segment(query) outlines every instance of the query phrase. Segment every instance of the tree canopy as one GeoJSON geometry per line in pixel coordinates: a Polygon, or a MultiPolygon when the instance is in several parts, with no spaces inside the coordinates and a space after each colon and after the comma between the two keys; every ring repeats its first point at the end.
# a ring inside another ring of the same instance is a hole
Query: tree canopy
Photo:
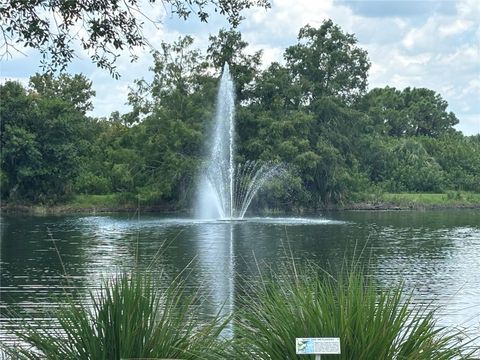
{"type": "Polygon", "coordinates": [[[332,20],[326,20],[318,29],[308,25],[300,29],[298,37],[298,44],[288,47],[284,54],[289,70],[290,68],[294,78],[303,90],[304,101],[309,103],[322,96],[333,96],[350,103],[366,92],[367,82],[367,75],[370,65],[366,51],[356,46],[357,41],[354,35],[342,32],[339,26],[334,24],[332,20]]]}
{"type": "Polygon", "coordinates": [[[72,193],[75,178],[80,173],[81,167],[79,163],[80,155],[86,150],[83,132],[87,126],[87,121],[82,112],[77,110],[72,102],[58,97],[43,96],[33,91],[28,92],[18,83],[12,81],[0,86],[0,96],[2,100],[0,104],[1,124],[1,146],[2,196],[14,200],[28,200],[40,202],[57,201],[72,193]]]}
{"type": "Polygon", "coordinates": [[[74,108],[84,114],[88,111],[93,109],[92,99],[95,95],[95,91],[92,90],[92,82],[86,78],[83,74],[76,74],[72,76],[62,74],[55,78],[52,73],[47,73],[45,74],[36,74],[30,78],[30,88],[36,93],[45,98],[59,98],[74,106],[74,108]]]}
{"type": "Polygon", "coordinates": [[[362,108],[367,111],[381,131],[393,136],[401,137],[404,136],[421,136],[438,137],[452,132],[454,125],[458,124],[458,120],[453,112],[447,112],[448,103],[438,94],[432,90],[424,88],[413,88],[408,87],[401,91],[391,87],[372,89],[362,100],[362,108]]]}
{"type": "MultiPolygon", "coordinates": [[[[99,1],[95,0],[65,1],[44,0],[36,1],[6,0],[0,8],[0,16],[3,56],[8,56],[20,46],[38,49],[43,56],[42,65],[47,70],[64,70],[76,55],[78,46],[89,52],[92,61],[99,67],[108,70],[115,77],[120,76],[114,64],[122,49],[130,50],[130,57],[132,61],[136,60],[135,48],[150,44],[143,32],[145,22],[156,24],[157,19],[151,19],[146,4],[139,0],[118,1],[114,0],[99,1]]],[[[242,11],[254,6],[269,8],[269,0],[149,0],[148,6],[155,6],[185,20],[194,15],[202,22],[207,22],[212,12],[223,14],[232,26],[236,27],[242,19],[242,11]]]]}

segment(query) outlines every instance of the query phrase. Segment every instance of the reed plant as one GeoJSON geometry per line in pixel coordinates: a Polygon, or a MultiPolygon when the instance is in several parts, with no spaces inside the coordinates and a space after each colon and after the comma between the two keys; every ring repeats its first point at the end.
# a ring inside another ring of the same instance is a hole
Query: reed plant
{"type": "Polygon", "coordinates": [[[197,314],[199,297],[196,293],[188,295],[178,278],[168,287],[160,290],[149,273],[121,274],[104,281],[99,291],[90,291],[90,301],[84,304],[67,297],[68,301],[54,313],[55,323],[39,326],[37,321],[26,320],[14,331],[22,344],[3,348],[7,355],[13,359],[113,359],[252,359],[309,359],[295,354],[295,337],[339,337],[341,341],[341,354],[322,358],[358,360],[444,360],[473,358],[473,350],[461,331],[452,331],[435,325],[435,310],[414,304],[401,286],[380,290],[375,283],[356,269],[341,272],[335,277],[313,265],[299,269],[294,265],[280,272],[272,272],[266,277],[260,276],[257,281],[249,281],[242,290],[233,319],[216,316],[207,321],[200,321],[197,314]],[[228,340],[220,336],[231,319],[233,323],[233,338],[228,340]]]}
{"type": "Polygon", "coordinates": [[[296,355],[295,338],[304,337],[339,337],[341,341],[341,355],[321,356],[326,359],[372,360],[409,359],[413,360],[432,359],[445,360],[471,358],[473,352],[461,331],[452,331],[436,326],[434,318],[435,310],[413,305],[411,296],[405,296],[402,285],[389,290],[379,290],[373,281],[363,276],[358,269],[343,271],[336,277],[321,271],[315,266],[309,266],[300,271],[294,265],[291,269],[278,274],[272,273],[255,284],[247,287],[235,318],[235,341],[232,358],[240,359],[309,359],[304,355],[296,355]]]}
{"type": "Polygon", "coordinates": [[[160,291],[149,274],[137,274],[133,275],[121,274],[103,282],[101,289],[90,292],[91,301],[84,305],[72,300],[61,306],[54,315],[56,322],[46,327],[27,320],[14,332],[23,345],[3,349],[14,359],[93,359],[97,360],[110,359],[114,360],[140,358],[197,359],[209,359],[222,358],[221,353],[225,343],[219,337],[228,319],[222,319],[219,315],[207,321],[200,321],[194,312],[200,298],[195,294],[187,296],[181,285],[174,284],[160,291]]]}

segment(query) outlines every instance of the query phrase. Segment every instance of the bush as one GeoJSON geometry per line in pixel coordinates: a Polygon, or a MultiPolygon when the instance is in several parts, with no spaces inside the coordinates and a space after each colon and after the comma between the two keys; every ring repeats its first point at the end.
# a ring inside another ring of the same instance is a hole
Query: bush
{"type": "Polygon", "coordinates": [[[104,177],[96,175],[87,171],[83,171],[85,172],[81,172],[75,183],[75,191],[80,194],[91,194],[96,195],[103,194],[107,194],[111,193],[112,189],[110,181],[104,177]]]}
{"type": "Polygon", "coordinates": [[[194,296],[185,296],[177,285],[173,285],[161,292],[157,291],[154,283],[149,276],[134,275],[130,277],[124,274],[105,281],[100,291],[90,293],[92,306],[75,304],[73,301],[61,307],[55,315],[58,324],[51,323],[47,328],[28,319],[22,325],[15,335],[29,347],[6,347],[6,353],[16,359],[89,359],[156,358],[201,359],[214,359],[221,351],[219,336],[226,322],[217,317],[207,323],[201,323],[193,313],[193,306],[198,299],[194,296]]]}
{"type": "Polygon", "coordinates": [[[391,148],[390,159],[388,167],[388,178],[392,180],[393,187],[387,189],[391,192],[441,192],[445,185],[445,174],[435,160],[427,153],[422,144],[414,139],[400,140],[396,145],[391,148]]]}
{"type": "Polygon", "coordinates": [[[261,282],[246,290],[241,309],[235,317],[236,321],[235,332],[238,339],[235,345],[235,359],[304,359],[295,353],[295,337],[339,337],[341,341],[341,354],[334,359],[370,360],[375,359],[450,359],[464,356],[468,345],[462,344],[457,332],[448,334],[445,329],[436,328],[433,311],[428,311],[412,304],[409,298],[403,299],[403,289],[399,287],[392,290],[378,291],[374,283],[355,271],[335,278],[329,275],[318,276],[319,270],[315,268],[298,272],[295,268],[290,273],[296,275],[282,276],[273,274],[271,278],[261,282]]]}

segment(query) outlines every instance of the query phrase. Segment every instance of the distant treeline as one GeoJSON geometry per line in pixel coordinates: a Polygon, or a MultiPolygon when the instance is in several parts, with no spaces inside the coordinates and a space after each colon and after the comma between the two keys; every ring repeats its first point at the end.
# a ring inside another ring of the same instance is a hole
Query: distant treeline
{"type": "Polygon", "coordinates": [[[261,63],[262,52],[248,53],[240,32],[223,30],[211,38],[205,53],[194,47],[192,37],[186,36],[171,44],[164,43],[153,55],[153,81],[136,80],[127,98],[132,110],[127,114],[112,113],[109,118],[92,118],[85,114],[93,108],[91,82],[83,75],[67,75],[37,74],[31,77],[27,88],[16,82],[7,82],[0,86],[1,136],[1,196],[5,203],[56,203],[77,194],[103,194],[122,193],[127,197],[152,204],[171,204],[180,208],[190,207],[195,197],[195,186],[205,158],[207,137],[212,127],[219,76],[224,63],[228,62],[236,83],[237,155],[239,160],[256,159],[288,163],[288,177],[269,184],[269,191],[260,194],[255,206],[288,209],[301,206],[311,208],[348,201],[356,194],[372,192],[441,192],[452,190],[480,192],[480,135],[466,137],[452,127],[459,122],[439,93],[425,88],[408,88],[401,90],[390,87],[367,90],[369,63],[367,52],[359,47],[354,35],[345,33],[331,21],[326,21],[318,28],[307,26],[300,30],[297,43],[284,51],[284,65],[274,62],[262,70],[261,63]]]}

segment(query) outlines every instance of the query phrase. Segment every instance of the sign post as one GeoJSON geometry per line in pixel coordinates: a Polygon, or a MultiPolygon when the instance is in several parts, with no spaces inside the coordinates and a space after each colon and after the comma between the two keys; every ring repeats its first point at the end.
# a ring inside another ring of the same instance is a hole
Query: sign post
{"type": "Polygon", "coordinates": [[[316,360],[321,360],[321,354],[341,354],[340,338],[296,338],[296,354],[303,355],[309,355],[314,354],[316,360]]]}

